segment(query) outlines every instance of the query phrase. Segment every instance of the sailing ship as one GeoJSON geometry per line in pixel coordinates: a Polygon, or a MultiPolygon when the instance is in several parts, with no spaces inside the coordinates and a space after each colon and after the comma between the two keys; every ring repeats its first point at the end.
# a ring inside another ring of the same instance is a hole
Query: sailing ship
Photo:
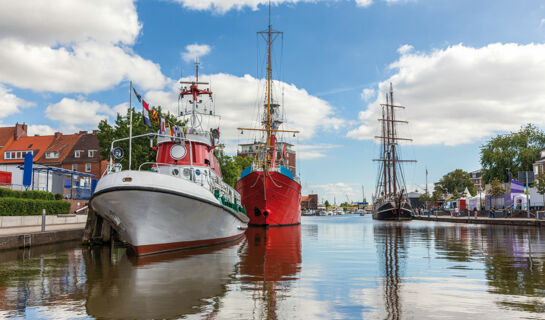
{"type": "Polygon", "coordinates": [[[239,193],[222,180],[221,170],[213,151],[219,140],[219,129],[204,130],[201,124],[203,115],[209,115],[214,112],[199,106],[202,102],[201,96],[212,98],[212,92],[208,89],[200,89],[198,85],[208,85],[198,80],[198,63],[196,63],[196,81],[182,81],[179,96],[182,101],[187,101],[191,106],[191,110],[181,113],[189,118],[189,124],[179,130],[161,130],[157,133],[149,133],[113,141],[109,165],[105,174],[98,182],[95,193],[90,201],[90,208],[109,223],[118,233],[122,239],[130,244],[137,255],[144,255],[187,248],[206,246],[235,240],[243,236],[249,220],[241,203],[239,193]],[[143,163],[135,170],[131,170],[131,152],[129,147],[129,169],[123,171],[120,163],[114,163],[112,158],[121,159],[124,150],[116,146],[119,142],[129,140],[129,146],[135,138],[141,138],[152,145],[156,140],[156,161],[143,163]]]}
{"type": "Polygon", "coordinates": [[[255,157],[252,165],[242,171],[240,178],[234,187],[240,194],[250,220],[250,225],[267,227],[274,226],[296,225],[300,224],[301,216],[300,204],[301,200],[301,185],[295,171],[295,153],[289,150],[292,157],[288,157],[288,144],[277,139],[278,133],[291,133],[295,135],[298,131],[279,129],[283,122],[280,106],[272,96],[272,84],[271,49],[273,41],[283,34],[281,32],[273,30],[270,21],[270,3],[269,6],[269,24],[267,30],[258,32],[267,42],[267,89],[261,128],[238,128],[242,134],[244,130],[260,132],[260,141],[253,144],[255,157]],[[289,161],[293,162],[291,171],[289,161]]]}
{"type": "Polygon", "coordinates": [[[382,112],[382,116],[379,120],[381,124],[381,136],[374,137],[380,140],[382,145],[379,159],[373,160],[379,162],[378,176],[375,194],[373,200],[373,219],[382,220],[407,220],[412,219],[412,208],[407,195],[402,167],[402,163],[409,162],[417,162],[414,160],[403,160],[399,158],[398,141],[411,141],[411,139],[403,138],[398,136],[397,128],[397,124],[402,123],[409,123],[406,121],[398,120],[395,113],[396,109],[403,109],[405,108],[394,104],[393,88],[390,82],[390,92],[386,96],[386,104],[381,104],[382,112]]]}

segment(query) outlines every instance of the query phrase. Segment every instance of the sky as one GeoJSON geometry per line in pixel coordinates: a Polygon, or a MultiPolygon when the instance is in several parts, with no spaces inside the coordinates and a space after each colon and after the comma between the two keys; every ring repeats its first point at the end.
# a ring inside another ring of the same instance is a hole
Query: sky
{"type": "MultiPolygon", "coordinates": [[[[422,191],[426,184],[426,167],[429,172],[428,184],[438,181],[445,173],[458,168],[468,171],[479,170],[480,146],[493,136],[515,130],[529,122],[545,129],[543,110],[545,103],[545,0],[467,0],[273,0],[270,17],[273,29],[284,32],[273,44],[274,99],[283,105],[286,118],[285,129],[302,131],[295,137],[285,136],[297,152],[297,173],[301,178],[304,194],[315,192],[324,200],[339,202],[361,200],[364,187],[366,199],[370,199],[375,187],[379,147],[373,138],[378,128],[379,104],[383,102],[389,83],[393,85],[395,102],[406,107],[397,116],[410,122],[400,128],[400,134],[414,140],[401,146],[402,158],[418,160],[405,166],[405,178],[409,191],[422,191]]],[[[268,27],[268,6],[266,0],[57,0],[53,5],[47,0],[3,0],[0,5],[0,126],[11,126],[18,122],[29,124],[29,134],[69,133],[95,129],[101,119],[113,120],[118,112],[125,113],[129,104],[129,80],[151,105],[159,105],[173,113],[185,107],[176,101],[180,78],[193,79],[195,58],[200,62],[200,80],[209,82],[215,98],[209,105],[221,117],[211,119],[205,124],[220,128],[227,152],[234,153],[238,144],[253,140],[251,133],[240,134],[236,127],[255,126],[264,99],[266,50],[265,42],[256,34],[268,27]]]]}

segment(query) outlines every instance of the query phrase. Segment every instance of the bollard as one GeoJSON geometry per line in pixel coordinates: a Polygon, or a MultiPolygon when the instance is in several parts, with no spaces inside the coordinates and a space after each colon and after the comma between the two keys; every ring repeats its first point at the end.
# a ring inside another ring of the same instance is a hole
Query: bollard
{"type": "Polygon", "coordinates": [[[42,214],[42,218],[41,231],[43,232],[45,231],[46,217],[46,211],[47,210],[43,209],[42,214]]]}

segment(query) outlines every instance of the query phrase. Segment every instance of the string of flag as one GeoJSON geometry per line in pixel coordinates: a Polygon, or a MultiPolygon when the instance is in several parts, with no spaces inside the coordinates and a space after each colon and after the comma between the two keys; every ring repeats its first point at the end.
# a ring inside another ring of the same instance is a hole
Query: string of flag
{"type": "Polygon", "coordinates": [[[170,136],[180,135],[185,132],[185,130],[176,125],[173,124],[165,118],[154,108],[150,110],[149,105],[133,87],[134,93],[139,103],[142,103],[143,111],[143,118],[144,122],[147,126],[152,127],[151,121],[157,124],[160,124],[160,134],[167,134],[170,136]]]}

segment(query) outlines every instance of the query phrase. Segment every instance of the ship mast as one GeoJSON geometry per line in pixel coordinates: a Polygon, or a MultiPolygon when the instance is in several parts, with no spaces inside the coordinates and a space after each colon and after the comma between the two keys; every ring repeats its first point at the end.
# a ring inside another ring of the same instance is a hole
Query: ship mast
{"type": "MultiPolygon", "coordinates": [[[[199,82],[198,76],[199,68],[199,63],[196,59],[195,63],[196,73],[196,81],[180,81],[180,85],[189,84],[189,88],[183,87],[179,95],[181,99],[186,96],[190,96],[194,99],[192,101],[191,119],[190,126],[195,129],[200,126],[197,121],[197,117],[201,114],[197,109],[198,108],[197,104],[203,102],[197,98],[201,95],[208,95],[211,100],[212,98],[212,92],[208,88],[203,90],[198,88],[198,85],[209,85],[209,82],[199,82]]],[[[211,110],[210,115],[213,115],[211,110]]]]}
{"type": "Polygon", "coordinates": [[[275,154],[273,154],[275,142],[273,138],[277,132],[299,133],[299,131],[289,130],[281,130],[273,128],[273,122],[271,109],[272,105],[272,74],[271,51],[273,42],[279,37],[283,35],[283,32],[273,30],[271,22],[271,3],[269,0],[269,22],[267,30],[258,32],[267,43],[267,93],[265,109],[265,113],[266,117],[264,123],[263,121],[264,128],[236,128],[239,130],[262,131],[266,132],[266,140],[264,149],[259,148],[258,157],[258,162],[262,168],[265,175],[266,175],[272,165],[275,154]]]}
{"type": "Polygon", "coordinates": [[[412,139],[403,138],[397,136],[396,127],[396,123],[409,123],[406,121],[400,120],[396,120],[395,115],[395,109],[405,109],[405,107],[396,105],[394,104],[393,91],[393,87],[390,82],[390,90],[388,94],[386,94],[386,104],[381,104],[382,110],[382,118],[378,119],[381,123],[382,132],[382,136],[376,136],[377,139],[381,139],[382,143],[382,156],[378,159],[374,159],[374,161],[382,162],[382,182],[379,186],[383,188],[383,196],[387,197],[389,196],[398,197],[398,177],[402,174],[397,171],[399,164],[405,162],[416,162],[416,160],[403,160],[398,158],[396,148],[399,141],[412,141],[412,139]]]}

